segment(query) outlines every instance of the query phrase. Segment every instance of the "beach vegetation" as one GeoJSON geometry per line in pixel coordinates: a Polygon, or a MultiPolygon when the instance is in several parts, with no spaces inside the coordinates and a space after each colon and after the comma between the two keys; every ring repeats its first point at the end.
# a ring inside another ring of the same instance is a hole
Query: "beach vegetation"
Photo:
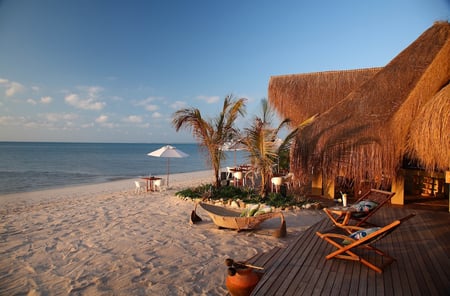
{"type": "Polygon", "coordinates": [[[245,115],[246,99],[242,98],[238,99],[231,95],[227,95],[224,99],[222,110],[215,118],[209,119],[202,116],[201,111],[197,108],[190,107],[181,109],[175,112],[173,116],[172,123],[177,132],[182,128],[190,129],[194,137],[199,144],[200,148],[206,152],[210,157],[206,159],[214,171],[215,187],[220,187],[221,185],[219,174],[221,166],[221,161],[225,159],[225,152],[221,149],[226,142],[237,137],[239,131],[235,126],[235,122],[238,117],[245,115]]]}
{"type": "Polygon", "coordinates": [[[212,184],[205,184],[195,187],[187,188],[176,192],[176,196],[181,198],[194,200],[198,199],[207,200],[214,202],[220,201],[226,204],[232,201],[241,201],[247,204],[266,204],[266,205],[278,208],[285,208],[291,206],[301,206],[306,203],[311,201],[305,198],[300,198],[293,194],[283,195],[285,194],[272,192],[265,197],[261,196],[254,189],[246,187],[226,186],[217,187],[212,184]]]}

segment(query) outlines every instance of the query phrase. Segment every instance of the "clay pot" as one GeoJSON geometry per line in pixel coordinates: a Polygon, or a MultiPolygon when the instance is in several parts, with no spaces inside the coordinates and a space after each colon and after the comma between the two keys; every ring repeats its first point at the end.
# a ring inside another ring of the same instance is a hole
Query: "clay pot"
{"type": "Polygon", "coordinates": [[[226,281],[226,286],[228,290],[232,296],[249,296],[257,284],[259,280],[259,276],[254,272],[252,268],[237,268],[235,274],[233,275],[228,274],[226,281]]]}

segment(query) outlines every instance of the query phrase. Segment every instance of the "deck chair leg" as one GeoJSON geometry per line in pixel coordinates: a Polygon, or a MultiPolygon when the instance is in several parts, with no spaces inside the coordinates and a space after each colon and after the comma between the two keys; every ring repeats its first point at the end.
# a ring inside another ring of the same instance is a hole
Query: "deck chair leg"
{"type": "MultiPolygon", "coordinates": [[[[382,268],[379,267],[370,262],[353,252],[349,250],[345,250],[342,246],[331,239],[327,238],[328,237],[323,237],[326,241],[335,246],[338,250],[334,252],[333,252],[326,256],[326,259],[329,260],[333,258],[336,258],[348,260],[358,261],[373,270],[379,273],[382,273],[382,268]],[[344,253],[346,254],[341,254],[344,253]]],[[[372,247],[373,251],[375,249],[381,253],[380,255],[384,256],[385,253],[378,249],[372,247]]],[[[393,260],[389,263],[385,265],[387,265],[393,262],[393,260]]],[[[388,257],[393,259],[392,257],[388,256],[388,257]]],[[[383,267],[385,266],[384,264],[383,267]]]]}
{"type": "Polygon", "coordinates": [[[339,222],[342,218],[343,220],[344,215],[340,215],[334,216],[333,213],[326,208],[323,209],[326,214],[332,221],[334,225],[339,226],[344,225],[340,222],[339,222]]]}

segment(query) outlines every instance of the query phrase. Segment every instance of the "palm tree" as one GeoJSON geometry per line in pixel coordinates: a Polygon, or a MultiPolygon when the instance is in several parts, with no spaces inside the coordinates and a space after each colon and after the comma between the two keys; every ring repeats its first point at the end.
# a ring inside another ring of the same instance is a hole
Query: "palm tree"
{"type": "Polygon", "coordinates": [[[277,127],[272,127],[273,121],[275,114],[274,110],[265,98],[261,101],[262,113],[261,117],[256,116],[253,121],[250,127],[244,129],[244,136],[242,141],[249,153],[249,157],[253,167],[261,176],[261,181],[260,196],[266,196],[269,190],[270,184],[270,180],[273,174],[273,170],[281,153],[288,151],[293,140],[300,129],[312,122],[315,116],[312,117],[304,122],[299,126],[291,130],[281,143],[278,142],[280,131],[291,123],[290,119],[286,118],[279,123],[277,127]]]}
{"type": "Polygon", "coordinates": [[[183,127],[191,130],[195,139],[197,140],[201,148],[205,149],[209,156],[209,161],[214,171],[215,183],[215,187],[220,187],[219,170],[220,172],[221,161],[226,157],[221,148],[225,142],[233,138],[238,134],[238,130],[233,126],[239,115],[245,115],[245,108],[246,98],[235,99],[231,94],[225,97],[222,110],[218,116],[212,120],[204,119],[201,114],[200,110],[196,108],[187,108],[178,110],[174,113],[172,123],[177,132],[183,127]]]}

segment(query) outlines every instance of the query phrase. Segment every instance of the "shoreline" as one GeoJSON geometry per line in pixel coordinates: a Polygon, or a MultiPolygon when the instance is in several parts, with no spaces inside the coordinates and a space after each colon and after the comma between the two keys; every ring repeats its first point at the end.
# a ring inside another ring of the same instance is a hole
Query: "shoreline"
{"type": "Polygon", "coordinates": [[[285,213],[288,233],[287,238],[279,239],[271,236],[270,231],[279,227],[279,219],[268,220],[262,224],[260,230],[237,232],[232,230],[218,229],[203,210],[197,210],[203,221],[195,226],[188,222],[195,202],[183,200],[175,196],[175,192],[183,188],[212,181],[212,171],[202,171],[170,175],[170,189],[160,192],[134,194],[134,179],[14,194],[0,196],[0,253],[0,294],[57,295],[61,294],[82,295],[194,295],[225,295],[227,291],[225,286],[226,268],[224,259],[245,260],[276,247],[284,247],[300,232],[324,217],[321,211],[290,211],[285,213]]]}
{"type": "MultiPolygon", "coordinates": [[[[23,202],[27,201],[32,202],[37,202],[41,200],[64,198],[68,195],[81,195],[105,193],[111,193],[121,191],[129,191],[133,194],[135,189],[134,180],[142,180],[138,177],[135,178],[96,183],[73,185],[69,185],[61,187],[23,192],[3,194],[0,194],[0,206],[12,202],[23,202]]],[[[174,187],[180,188],[184,186],[193,186],[186,180],[190,180],[200,185],[200,184],[207,182],[212,182],[212,170],[201,170],[203,171],[198,171],[182,173],[177,173],[169,175],[169,180],[170,184],[175,183],[174,187]]],[[[167,179],[167,175],[157,175],[155,176],[167,179]]]]}

